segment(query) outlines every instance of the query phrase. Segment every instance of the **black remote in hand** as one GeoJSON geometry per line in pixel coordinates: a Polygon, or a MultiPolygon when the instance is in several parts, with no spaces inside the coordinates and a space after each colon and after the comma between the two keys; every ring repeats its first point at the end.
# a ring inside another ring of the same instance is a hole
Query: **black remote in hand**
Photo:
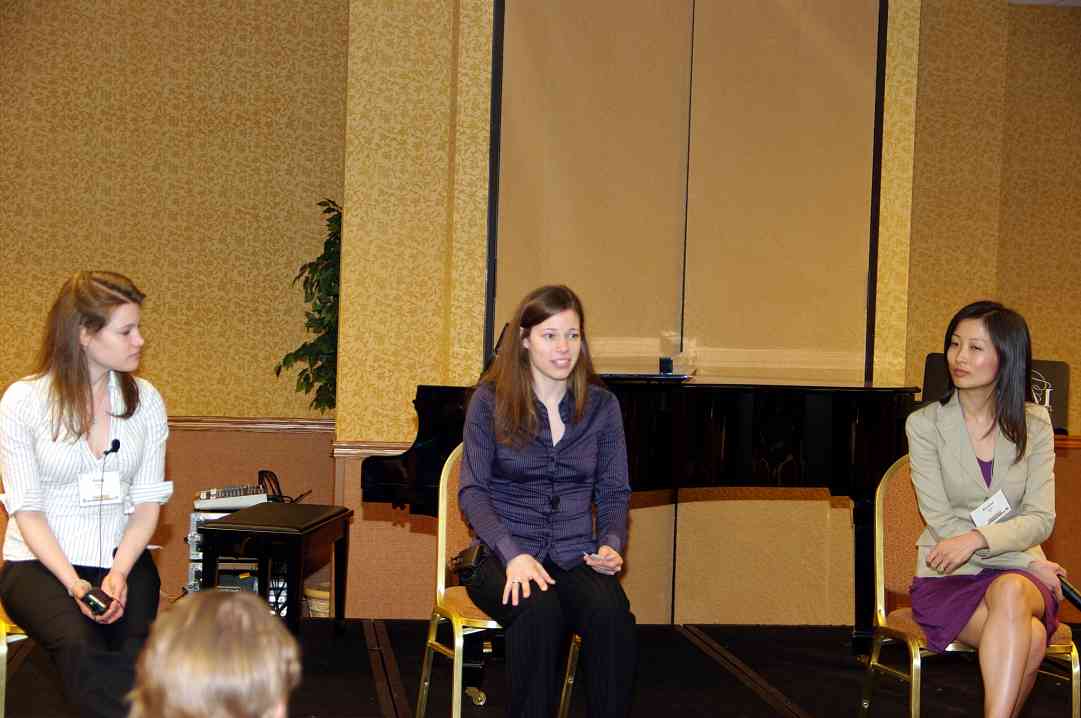
{"type": "Polygon", "coordinates": [[[106,612],[114,599],[107,594],[100,588],[93,588],[81,597],[81,601],[88,606],[92,614],[96,615],[100,615],[106,612]]]}

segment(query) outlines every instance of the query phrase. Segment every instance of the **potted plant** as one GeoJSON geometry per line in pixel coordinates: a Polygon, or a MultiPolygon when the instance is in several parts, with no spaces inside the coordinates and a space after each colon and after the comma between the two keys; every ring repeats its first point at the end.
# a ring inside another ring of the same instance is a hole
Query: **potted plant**
{"type": "Polygon", "coordinates": [[[306,312],[305,328],[313,337],[282,357],[275,369],[276,376],[300,364],[296,382],[296,392],[308,394],[316,390],[309,407],[325,412],[336,407],[336,383],[340,278],[341,223],[342,210],[339,205],[329,198],[318,203],[325,218],[327,234],[321,255],[301,266],[293,284],[302,279],[306,305],[310,305],[306,312]]]}

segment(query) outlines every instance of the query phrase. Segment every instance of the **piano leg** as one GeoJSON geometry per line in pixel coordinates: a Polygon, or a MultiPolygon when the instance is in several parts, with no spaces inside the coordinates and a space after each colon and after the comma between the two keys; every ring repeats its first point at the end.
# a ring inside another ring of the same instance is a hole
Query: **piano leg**
{"type": "Polygon", "coordinates": [[[875,598],[874,555],[874,498],[854,498],[853,507],[854,569],[854,598],[855,610],[852,640],[852,651],[854,655],[866,655],[870,653],[873,633],[873,622],[875,598]]]}

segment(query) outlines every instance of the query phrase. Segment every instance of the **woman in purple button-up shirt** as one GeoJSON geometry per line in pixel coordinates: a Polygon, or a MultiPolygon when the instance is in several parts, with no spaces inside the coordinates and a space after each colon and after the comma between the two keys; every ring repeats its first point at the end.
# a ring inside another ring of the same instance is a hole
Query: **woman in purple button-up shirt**
{"type": "Polygon", "coordinates": [[[627,715],[636,657],[635,619],[616,576],[622,569],[626,541],[629,494],[626,449],[619,403],[594,373],[586,340],[584,312],[579,298],[566,286],[545,286],[530,293],[520,304],[510,325],[513,333],[475,392],[467,414],[459,497],[462,509],[488,554],[466,583],[471,599],[506,629],[507,661],[511,687],[510,716],[552,717],[556,707],[555,674],[571,630],[583,637],[582,656],[588,678],[591,717],[627,715]]]}

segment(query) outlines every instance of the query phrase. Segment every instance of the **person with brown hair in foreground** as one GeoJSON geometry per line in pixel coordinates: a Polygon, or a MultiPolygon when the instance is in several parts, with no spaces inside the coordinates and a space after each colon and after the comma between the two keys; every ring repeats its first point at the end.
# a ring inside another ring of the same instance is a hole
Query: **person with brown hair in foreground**
{"type": "Polygon", "coordinates": [[[131,694],[132,708],[129,718],[285,718],[290,693],[299,684],[301,671],[299,646],[282,622],[256,594],[212,590],[190,594],[160,616],[152,628],[149,640],[137,663],[135,687],[131,694]]]}

